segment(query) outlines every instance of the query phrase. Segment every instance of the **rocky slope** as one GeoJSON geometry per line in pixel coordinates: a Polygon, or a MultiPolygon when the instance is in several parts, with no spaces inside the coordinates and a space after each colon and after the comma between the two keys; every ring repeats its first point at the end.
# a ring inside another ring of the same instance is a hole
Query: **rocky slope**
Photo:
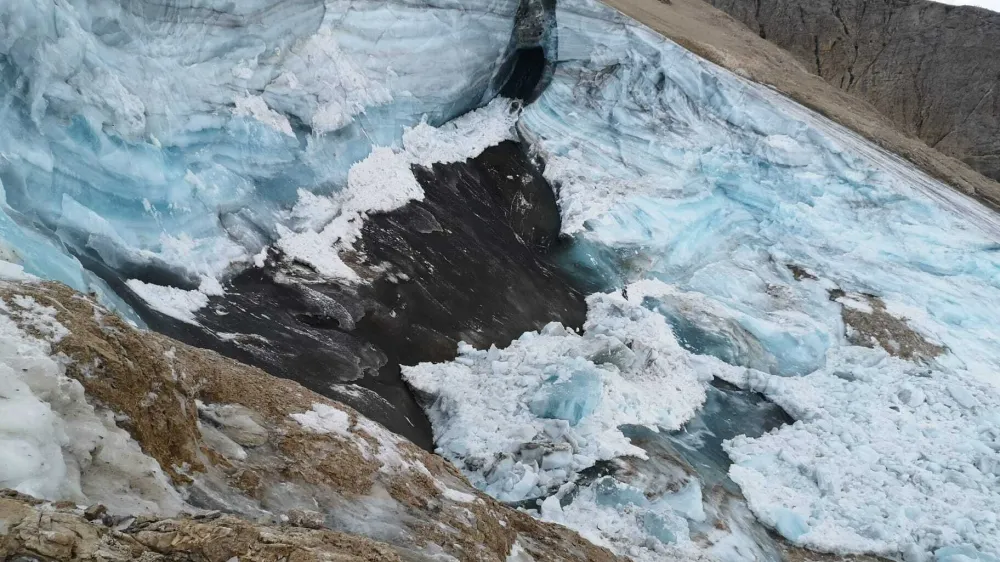
{"type": "Polygon", "coordinates": [[[806,68],[835,86],[867,100],[905,132],[919,138],[932,147],[959,159],[989,178],[1000,179],[1000,55],[1000,13],[974,7],[955,7],[924,0],[824,0],[803,3],[784,0],[710,0],[711,4],[738,19],[757,34],[794,54],[806,68]]]}
{"type": "Polygon", "coordinates": [[[23,416],[0,419],[12,447],[58,448],[52,464],[65,464],[57,491],[46,491],[24,474],[19,480],[5,467],[0,472],[0,487],[16,487],[42,499],[10,493],[0,499],[0,557],[69,560],[271,560],[425,560],[444,554],[463,560],[505,560],[514,548],[540,560],[615,560],[613,556],[562,527],[537,521],[474,490],[452,465],[398,437],[347,407],[256,369],[153,333],[140,331],[63,285],[27,282],[0,285],[0,312],[5,338],[0,379],[41,402],[42,416],[31,417],[19,402],[5,405],[23,416]],[[111,427],[89,430],[99,438],[90,443],[72,434],[96,416],[111,427]],[[36,426],[54,427],[50,443],[36,426]],[[123,428],[129,443],[114,440],[123,428]],[[136,443],[145,458],[137,460],[136,443]]]}

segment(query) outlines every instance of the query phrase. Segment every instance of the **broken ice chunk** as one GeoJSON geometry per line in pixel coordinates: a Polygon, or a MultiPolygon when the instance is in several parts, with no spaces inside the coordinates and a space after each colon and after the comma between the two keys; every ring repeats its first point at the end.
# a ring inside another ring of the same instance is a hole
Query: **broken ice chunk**
{"type": "Polygon", "coordinates": [[[934,553],[936,562],[1000,562],[1000,559],[980,551],[970,545],[961,545],[959,546],[950,546],[939,549],[934,553]]]}
{"type": "Polygon", "coordinates": [[[600,402],[603,389],[602,376],[592,371],[578,369],[566,380],[560,383],[558,377],[553,376],[538,390],[530,401],[529,408],[533,415],[543,418],[567,420],[574,427],[584,418],[594,412],[600,402]]]}
{"type": "Polygon", "coordinates": [[[775,526],[776,530],[784,537],[793,542],[797,541],[801,536],[809,532],[810,528],[803,518],[793,511],[786,508],[780,508],[774,511],[775,526]]]}
{"type": "Polygon", "coordinates": [[[660,514],[650,511],[643,516],[643,528],[651,535],[664,544],[671,544],[677,541],[675,533],[670,528],[666,519],[660,514]]]}
{"type": "Polygon", "coordinates": [[[662,500],[665,503],[674,511],[693,521],[700,522],[706,519],[702,498],[702,494],[700,482],[696,479],[692,479],[685,486],[675,493],[665,495],[662,500]]]}
{"type": "Polygon", "coordinates": [[[642,490],[619,481],[612,477],[608,476],[598,480],[595,485],[596,501],[598,505],[613,507],[622,507],[630,504],[640,507],[647,507],[649,503],[642,490]]]}

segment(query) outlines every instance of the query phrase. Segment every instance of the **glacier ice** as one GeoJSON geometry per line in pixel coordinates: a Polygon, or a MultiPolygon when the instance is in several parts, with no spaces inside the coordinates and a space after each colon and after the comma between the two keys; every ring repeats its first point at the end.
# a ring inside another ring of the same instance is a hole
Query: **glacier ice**
{"type": "Polygon", "coordinates": [[[529,400],[529,409],[533,415],[541,418],[566,420],[572,426],[576,426],[581,420],[594,412],[599,404],[603,389],[603,381],[596,368],[590,369],[588,364],[584,368],[557,375],[551,375],[529,400]]]}
{"type": "Polygon", "coordinates": [[[464,468],[474,484],[504,501],[519,501],[546,496],[575,479],[576,474],[600,461],[624,455],[642,455],[642,451],[629,443],[619,426],[633,424],[676,429],[691,417],[705,399],[704,381],[712,377],[716,369],[742,371],[712,358],[696,356],[680,347],[663,317],[618,294],[595,294],[588,298],[588,317],[582,336],[554,322],[539,332],[527,332],[505,349],[477,350],[463,343],[459,348],[459,356],[454,362],[403,367],[404,379],[426,397],[438,452],[464,468]],[[609,357],[627,358],[609,362],[609,357]]]}
{"type": "Polygon", "coordinates": [[[78,289],[111,293],[80,266],[93,259],[129,278],[190,291],[207,279],[217,279],[235,265],[246,264],[273,240],[300,190],[326,196],[344,187],[349,168],[377,146],[397,146],[404,128],[425,120],[434,127],[485,103],[493,97],[502,60],[511,40],[517,0],[449,1],[252,0],[241,2],[206,0],[155,2],[12,0],[0,6],[0,137],[0,235],[29,273],[63,281],[78,289]]]}
{"type": "MultiPolygon", "coordinates": [[[[631,442],[626,423],[676,431],[706,403],[706,384],[713,376],[763,394],[797,420],[773,431],[718,442],[707,423],[673,439],[734,480],[757,518],[797,544],[833,552],[868,552],[917,560],[995,559],[1000,555],[997,363],[1000,272],[1000,224],[994,214],[851,133],[771,91],[715,67],[594,0],[563,0],[555,4],[555,17],[515,30],[519,2],[511,0],[429,1],[291,0],[120,2],[112,0],[7,0],[0,13],[0,272],[56,279],[114,302],[114,294],[90,269],[108,267],[159,310],[190,322],[230,268],[259,263],[268,244],[340,282],[357,279],[339,255],[355,240],[365,213],[394,208],[422,195],[408,167],[463,159],[516,131],[545,162],[545,175],[558,192],[564,232],[574,240],[560,260],[592,292],[588,322],[581,334],[554,324],[521,337],[505,349],[478,350],[463,344],[455,362],[406,368],[407,380],[427,396],[439,450],[464,469],[476,485],[506,502],[541,502],[541,514],[642,561],[691,550],[707,504],[708,471],[668,493],[654,493],[639,481],[587,480],[600,463],[646,453],[631,442]],[[891,314],[944,352],[910,362],[852,340],[842,309],[871,313],[870,301],[849,295],[876,295],[891,314]],[[547,56],[533,102],[518,113],[496,95],[513,46],[524,56],[547,56]]],[[[4,481],[51,496],[56,476],[7,464],[4,481]]],[[[12,429],[20,448],[33,447],[30,429],[49,432],[48,443],[64,443],[65,421],[32,415],[40,425],[12,429]]],[[[715,545],[740,560],[749,538],[733,533],[715,545]]],[[[51,448],[33,453],[69,465],[84,452],[51,448]]],[[[31,388],[24,411],[45,412],[45,398],[31,388]]],[[[41,361],[45,381],[59,380],[57,365],[41,361]]],[[[721,415],[709,399],[702,419],[721,415]]]]}
{"type": "MultiPolygon", "coordinates": [[[[708,373],[760,393],[784,408],[797,422],[761,435],[734,438],[723,445],[734,462],[729,471],[756,516],[794,543],[829,552],[858,552],[925,557],[963,547],[983,558],[998,555],[995,421],[1000,413],[995,366],[1000,360],[995,318],[999,317],[1000,223],[990,211],[853,134],[772,91],[717,68],[594,0],[567,0],[556,5],[558,61],[547,89],[521,113],[517,130],[545,161],[545,174],[558,193],[564,231],[575,239],[560,261],[604,297],[624,288],[626,301],[663,319],[670,357],[684,358],[700,386],[708,373]],[[908,362],[881,349],[855,346],[841,313],[845,306],[865,313],[868,303],[844,295],[876,295],[889,313],[943,352],[908,362]]],[[[529,408],[544,371],[521,378],[504,373],[507,357],[529,356],[533,365],[559,364],[565,378],[574,371],[564,346],[553,348],[543,331],[496,352],[463,348],[456,364],[421,368],[411,383],[429,393],[437,443],[484,489],[506,500],[548,491],[562,497],[561,509],[546,511],[590,538],[642,559],[658,558],[636,518],[643,506],[600,505],[597,486],[584,484],[573,494],[538,485],[540,472],[521,451],[538,437],[545,421],[529,408]],[[511,485],[487,481],[500,470],[511,485]],[[469,398],[471,386],[480,385],[484,398],[469,398]]],[[[600,405],[570,430],[596,423],[604,414],[600,405]]],[[[635,454],[614,434],[613,455],[635,454]]],[[[690,503],[659,511],[689,522],[681,513],[690,503]]],[[[686,533],[677,525],[670,528],[683,549],[686,533]]],[[[590,404],[578,387],[575,404],[590,404]]],[[[591,318],[589,331],[603,323],[591,318]]]]}
{"type": "Polygon", "coordinates": [[[666,316],[689,348],[751,369],[737,383],[758,390],[786,409],[799,422],[756,438],[736,438],[725,447],[736,462],[731,471],[756,515],[797,543],[832,552],[873,552],[890,556],[909,549],[925,553],[964,543],[992,556],[1000,539],[994,518],[1000,499],[993,491],[992,433],[980,433],[998,411],[994,366],[1000,357],[994,320],[1000,312],[997,220],[992,213],[854,135],[773,92],[721,70],[595,2],[578,0],[557,6],[559,63],[548,89],[523,113],[518,130],[546,160],[546,176],[558,191],[565,229],[581,240],[572,258],[607,289],[628,284],[630,300],[637,285],[644,288],[646,303],[666,316]],[[882,350],[851,347],[840,313],[843,304],[830,296],[836,288],[880,296],[889,312],[948,351],[921,366],[887,356],[882,350]],[[790,265],[815,273],[798,281],[790,265]]]}

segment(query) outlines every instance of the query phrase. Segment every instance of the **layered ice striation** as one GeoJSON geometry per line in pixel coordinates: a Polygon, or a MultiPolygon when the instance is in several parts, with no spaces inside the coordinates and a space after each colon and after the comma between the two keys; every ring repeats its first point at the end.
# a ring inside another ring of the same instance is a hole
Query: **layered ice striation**
{"type": "Polygon", "coordinates": [[[209,282],[207,294],[233,264],[244,264],[278,236],[277,226],[294,220],[287,213],[301,191],[325,196],[344,187],[349,168],[376,147],[398,145],[403,129],[422,120],[435,126],[489,101],[503,80],[497,76],[512,37],[517,0],[447,1],[252,0],[237,2],[209,0],[155,2],[15,0],[0,5],[0,182],[3,207],[0,222],[4,258],[21,263],[27,271],[89,291],[96,283],[78,264],[96,262],[126,278],[191,291],[209,282]]]}
{"type": "MultiPolygon", "coordinates": [[[[546,91],[522,113],[517,129],[545,161],[545,174],[558,193],[564,231],[575,240],[561,260],[581,284],[603,293],[625,288],[627,301],[663,319],[675,357],[714,359],[712,374],[763,394],[789,412],[796,422],[765,434],[728,440],[723,447],[735,464],[728,470],[757,518],[794,544],[835,553],[866,552],[915,560],[998,557],[1000,541],[996,424],[1000,410],[995,367],[1000,358],[995,318],[1000,317],[1000,224],[993,213],[844,129],[773,92],[720,69],[593,0],[569,0],[556,6],[558,62],[546,91]],[[923,341],[923,355],[905,351],[913,340],[923,341]]],[[[432,394],[431,416],[443,453],[465,462],[467,472],[504,500],[546,491],[540,487],[517,489],[485,480],[500,467],[510,483],[526,472],[513,462],[490,464],[529,448],[550,415],[578,434],[584,424],[617,424],[593,403],[588,371],[569,362],[580,354],[550,347],[530,364],[560,363],[559,378],[526,367],[524,376],[497,376],[477,354],[522,354],[523,340],[497,352],[464,350],[449,379],[442,374],[413,380],[432,394]],[[464,398],[461,385],[421,384],[428,380],[466,380],[469,369],[488,390],[480,401],[464,398]],[[497,410],[509,421],[494,426],[497,410]]],[[[563,522],[632,556],[658,560],[659,526],[636,523],[649,509],[631,489],[610,506],[582,468],[566,481],[577,480],[579,491],[553,495],[541,504],[541,516],[563,522]]],[[[680,509],[656,511],[663,521],[695,521],[680,509]]],[[[609,454],[631,454],[615,432],[606,432],[616,445],[609,454]]],[[[667,525],[681,549],[685,545],[683,524],[667,525]]],[[[677,407],[654,399],[646,403],[654,409],[677,407]]],[[[694,369],[690,381],[703,381],[708,371],[694,369]]],[[[692,414],[691,408],[674,411],[681,421],[692,414]]],[[[733,559],[749,559],[739,548],[733,559]]]]}

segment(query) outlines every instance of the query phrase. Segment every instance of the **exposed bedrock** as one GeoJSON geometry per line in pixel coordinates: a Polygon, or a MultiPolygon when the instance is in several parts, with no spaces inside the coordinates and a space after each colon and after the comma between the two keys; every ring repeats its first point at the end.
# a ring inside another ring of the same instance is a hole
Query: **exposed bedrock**
{"type": "Polygon", "coordinates": [[[924,0],[821,0],[813,2],[782,0],[708,0],[711,4],[743,22],[762,37],[793,53],[810,70],[835,86],[862,97],[895,122],[898,127],[948,155],[958,158],[987,177],[1000,180],[1000,14],[976,7],[955,7],[924,0]]]}
{"type": "MultiPolygon", "coordinates": [[[[352,264],[375,282],[350,288],[323,280],[304,267],[283,265],[274,253],[264,268],[250,268],[228,282],[225,296],[213,298],[197,315],[198,327],[152,311],[140,298],[126,297],[151,328],[186,342],[211,349],[298,382],[315,391],[346,402],[425,448],[433,446],[425,415],[399,377],[399,365],[453,359],[459,340],[481,347],[506,345],[525,331],[539,329],[552,320],[578,327],[587,311],[582,296],[548,266],[543,257],[559,236],[560,220],[553,192],[519,145],[509,141],[493,147],[468,162],[414,169],[426,198],[389,213],[372,215],[366,223],[352,264]]],[[[111,285],[128,296],[128,289],[112,271],[105,271],[111,285]]]]}

